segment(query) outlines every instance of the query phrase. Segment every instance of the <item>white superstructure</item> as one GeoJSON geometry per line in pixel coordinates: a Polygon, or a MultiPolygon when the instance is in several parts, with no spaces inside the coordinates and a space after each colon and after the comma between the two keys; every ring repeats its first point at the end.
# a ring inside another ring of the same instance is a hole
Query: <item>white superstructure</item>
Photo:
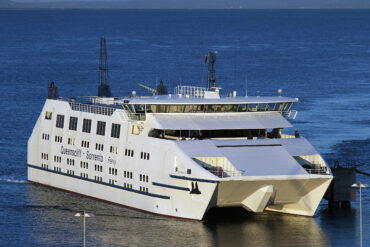
{"type": "Polygon", "coordinates": [[[299,99],[283,97],[219,97],[218,90],[211,90],[185,87],[177,89],[176,94],[145,97],[105,98],[92,97],[80,99],[47,99],[28,142],[28,177],[30,181],[113,203],[156,214],[189,219],[201,220],[206,212],[213,207],[228,207],[241,206],[252,212],[274,211],[283,213],[312,216],[315,212],[332,179],[330,171],[322,157],[305,138],[283,134],[285,128],[293,128],[286,118],[293,116],[292,105],[299,99]]]}

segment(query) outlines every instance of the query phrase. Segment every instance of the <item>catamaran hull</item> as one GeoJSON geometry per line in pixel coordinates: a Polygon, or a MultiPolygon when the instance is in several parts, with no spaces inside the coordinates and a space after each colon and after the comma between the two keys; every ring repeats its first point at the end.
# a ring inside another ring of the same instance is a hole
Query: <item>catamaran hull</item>
{"type": "Polygon", "coordinates": [[[323,196],[333,177],[329,176],[312,175],[308,177],[288,179],[279,178],[271,179],[247,178],[216,181],[212,182],[208,181],[197,181],[201,194],[191,194],[192,180],[179,180],[181,186],[172,186],[159,183],[153,183],[159,187],[156,193],[146,193],[134,190],[81,178],[77,176],[46,170],[29,164],[28,169],[28,177],[29,181],[82,195],[100,200],[154,214],[194,220],[202,220],[206,212],[213,207],[231,207],[240,206],[251,212],[275,211],[275,212],[308,216],[313,216],[323,196]]]}
{"type": "Polygon", "coordinates": [[[332,179],[332,175],[309,175],[305,176],[280,176],[267,178],[259,177],[253,178],[247,177],[240,179],[233,179],[221,181],[217,189],[217,207],[225,207],[242,206],[247,210],[253,212],[273,211],[275,212],[299,215],[308,216],[313,216],[323,196],[330,184],[332,179]]]}
{"type": "Polygon", "coordinates": [[[201,186],[202,190],[202,194],[190,194],[190,190],[187,186],[191,186],[191,181],[182,181],[184,187],[172,186],[154,182],[154,186],[158,187],[157,193],[148,193],[133,189],[129,189],[119,186],[95,181],[77,176],[67,174],[48,170],[32,165],[28,165],[28,180],[35,183],[85,196],[107,202],[158,215],[194,220],[201,220],[206,212],[210,207],[211,203],[217,183],[203,183],[201,186]]]}

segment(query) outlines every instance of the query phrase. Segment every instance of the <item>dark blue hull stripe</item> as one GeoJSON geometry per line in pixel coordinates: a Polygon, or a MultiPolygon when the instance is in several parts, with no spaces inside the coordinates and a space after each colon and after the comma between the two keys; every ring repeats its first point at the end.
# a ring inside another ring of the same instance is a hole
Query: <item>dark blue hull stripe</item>
{"type": "Polygon", "coordinates": [[[27,166],[33,168],[49,172],[64,176],[70,177],[98,184],[115,188],[120,189],[131,192],[141,194],[147,196],[159,198],[164,199],[170,199],[170,197],[168,196],[160,195],[151,193],[147,193],[139,190],[127,188],[120,186],[103,182],[98,181],[86,178],[83,178],[78,176],[52,170],[51,170],[37,166],[27,164],[27,166]]]}
{"type": "Polygon", "coordinates": [[[153,185],[167,188],[175,189],[177,190],[190,191],[190,189],[185,187],[176,186],[164,184],[155,182],[152,182],[153,185]]]}
{"type": "Polygon", "coordinates": [[[172,178],[186,180],[194,181],[199,182],[215,183],[219,183],[219,181],[215,180],[202,179],[187,177],[183,176],[179,176],[170,174],[169,176],[172,178]]]}

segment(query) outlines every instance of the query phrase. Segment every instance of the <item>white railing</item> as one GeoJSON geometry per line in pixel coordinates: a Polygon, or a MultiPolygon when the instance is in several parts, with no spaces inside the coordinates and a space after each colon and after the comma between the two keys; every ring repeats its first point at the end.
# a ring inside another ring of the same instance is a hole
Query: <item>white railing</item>
{"type": "Polygon", "coordinates": [[[221,178],[228,177],[242,176],[244,172],[240,171],[232,170],[213,169],[208,169],[206,168],[209,172],[221,178]]]}
{"type": "Polygon", "coordinates": [[[207,91],[208,91],[208,89],[204,87],[186,86],[176,86],[176,88],[174,90],[174,94],[177,95],[182,95],[184,96],[189,95],[189,97],[202,98],[204,97],[204,92],[207,91]]]}
{"type": "Polygon", "coordinates": [[[289,119],[293,119],[293,121],[296,117],[298,113],[298,111],[296,110],[291,110],[287,111],[283,111],[285,116],[289,119]]]}
{"type": "Polygon", "coordinates": [[[86,112],[97,114],[105,115],[110,116],[113,114],[116,109],[114,108],[107,107],[96,105],[90,104],[86,104],[74,102],[69,102],[70,105],[72,110],[86,112]]]}
{"type": "Polygon", "coordinates": [[[146,119],[146,114],[144,113],[126,113],[129,119],[129,120],[138,121],[145,121],[146,119]]]}
{"type": "Polygon", "coordinates": [[[313,169],[309,169],[305,168],[306,171],[310,174],[315,174],[324,175],[328,174],[328,171],[326,167],[320,167],[322,168],[313,169]]]}

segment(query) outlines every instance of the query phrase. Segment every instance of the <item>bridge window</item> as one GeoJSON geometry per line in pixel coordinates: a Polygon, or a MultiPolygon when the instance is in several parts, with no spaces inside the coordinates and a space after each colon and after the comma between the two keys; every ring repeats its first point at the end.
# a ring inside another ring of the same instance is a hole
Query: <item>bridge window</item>
{"type": "MultiPolygon", "coordinates": [[[[149,104],[145,106],[146,113],[212,113],[235,112],[245,112],[268,111],[287,111],[291,108],[292,102],[283,102],[279,103],[262,103],[240,104],[192,104],[180,105],[170,104],[149,104]]],[[[125,108],[130,109],[132,108],[137,109],[141,106],[141,110],[143,105],[134,105],[134,107],[129,108],[128,106],[125,108]]],[[[137,111],[138,113],[143,111],[137,111]]]]}
{"type": "MultiPolygon", "coordinates": [[[[267,137],[267,129],[231,129],[209,130],[170,130],[152,129],[148,135],[150,137],[166,139],[181,140],[197,139],[201,140],[207,138],[243,138],[250,139],[263,138],[267,137]]],[[[149,159],[149,153],[147,153],[145,157],[143,152],[143,159],[149,159]]]]}

